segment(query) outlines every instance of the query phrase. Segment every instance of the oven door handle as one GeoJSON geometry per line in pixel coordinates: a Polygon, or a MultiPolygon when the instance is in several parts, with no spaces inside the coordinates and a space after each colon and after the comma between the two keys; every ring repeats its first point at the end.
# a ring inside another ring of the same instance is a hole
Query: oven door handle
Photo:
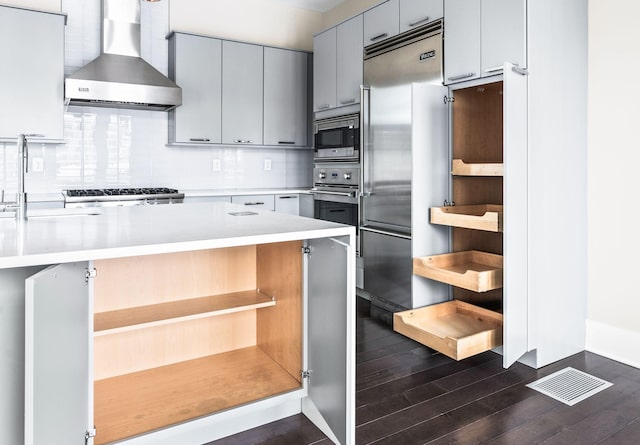
{"type": "Polygon", "coordinates": [[[356,192],[344,192],[330,191],[314,189],[309,190],[313,194],[325,194],[339,196],[354,197],[356,196],[356,192]]]}

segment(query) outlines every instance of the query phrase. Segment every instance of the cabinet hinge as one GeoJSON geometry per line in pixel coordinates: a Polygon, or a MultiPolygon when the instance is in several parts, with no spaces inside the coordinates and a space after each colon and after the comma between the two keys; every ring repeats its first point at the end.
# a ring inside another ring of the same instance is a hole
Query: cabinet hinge
{"type": "Polygon", "coordinates": [[[307,246],[303,246],[301,249],[301,252],[304,254],[310,254],[311,252],[311,248],[307,246]]]}
{"type": "Polygon", "coordinates": [[[85,272],[85,283],[89,283],[89,279],[94,278],[97,276],[97,270],[94,268],[90,269],[86,269],[85,272]]]}
{"type": "Polygon", "coordinates": [[[312,370],[302,370],[301,373],[302,379],[309,379],[311,376],[312,370]]]}
{"type": "Polygon", "coordinates": [[[443,101],[445,105],[455,102],[455,98],[454,97],[450,97],[445,95],[444,97],[443,95],[443,101]]]}
{"type": "Polygon", "coordinates": [[[95,427],[91,429],[86,431],[85,434],[85,445],[87,445],[89,441],[89,439],[94,438],[96,435],[96,429],[95,427]]]}
{"type": "Polygon", "coordinates": [[[455,206],[455,203],[452,201],[447,200],[445,199],[443,203],[444,206],[455,206]]]}

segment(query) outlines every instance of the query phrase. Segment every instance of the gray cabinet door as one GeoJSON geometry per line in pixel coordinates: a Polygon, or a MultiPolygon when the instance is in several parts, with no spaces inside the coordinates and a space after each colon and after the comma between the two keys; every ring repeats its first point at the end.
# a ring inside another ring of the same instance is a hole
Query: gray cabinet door
{"type": "Polygon", "coordinates": [[[223,41],[222,92],[222,143],[229,144],[261,145],[263,140],[263,46],[227,41],[223,41]]]}
{"type": "Polygon", "coordinates": [[[480,56],[481,52],[480,27],[480,0],[444,0],[444,50],[445,54],[444,67],[444,80],[446,84],[480,77],[481,63],[480,56]]]}
{"type": "Polygon", "coordinates": [[[504,317],[503,334],[503,366],[508,367],[528,351],[528,309],[529,305],[528,290],[528,223],[529,219],[528,212],[528,125],[528,76],[518,70],[514,70],[512,64],[506,63],[504,67],[503,111],[504,115],[504,127],[503,131],[504,143],[504,236],[504,278],[503,313],[504,317]]]}
{"type": "Polygon", "coordinates": [[[399,23],[400,27],[400,33],[410,30],[443,17],[443,0],[400,0],[400,19],[399,23]]]}
{"type": "Polygon", "coordinates": [[[367,46],[376,43],[399,33],[399,0],[390,0],[364,12],[364,45],[367,46]]]}
{"type": "Polygon", "coordinates": [[[307,368],[310,372],[308,383],[308,396],[302,400],[302,411],[311,420],[328,436],[336,443],[350,445],[355,443],[355,371],[354,366],[355,348],[354,344],[355,300],[355,252],[347,237],[309,240],[310,253],[305,255],[307,276],[307,306],[305,312],[307,316],[307,368]]]}
{"type": "Polygon", "coordinates": [[[285,213],[295,215],[299,215],[300,202],[298,194],[292,194],[288,195],[275,195],[275,211],[281,213],[285,213]]]}
{"type": "Polygon", "coordinates": [[[500,71],[505,61],[526,68],[526,0],[481,0],[481,11],[482,15],[481,26],[481,34],[482,50],[481,54],[482,66],[482,76],[490,75],[500,71]]]}
{"type": "Polygon", "coordinates": [[[308,146],[307,131],[309,126],[307,105],[308,89],[308,54],[303,52],[265,47],[264,52],[264,145],[291,146],[308,146]]]}
{"type": "Polygon", "coordinates": [[[83,443],[86,432],[93,427],[93,407],[92,398],[93,376],[92,351],[93,325],[92,288],[85,278],[87,263],[83,262],[52,266],[27,279],[25,286],[25,445],[61,445],[83,443]]]}
{"type": "Polygon", "coordinates": [[[221,143],[221,130],[222,42],[217,39],[179,33],[174,33],[171,40],[172,52],[171,68],[172,78],[182,89],[183,104],[170,113],[170,142],[195,143],[221,143]]]}
{"type": "Polygon", "coordinates": [[[330,109],[336,107],[336,96],[337,68],[336,64],[337,36],[336,28],[334,27],[319,34],[314,37],[313,89],[313,107],[314,111],[320,111],[330,109]]]}
{"type": "Polygon", "coordinates": [[[18,134],[41,134],[44,140],[63,140],[64,98],[64,36],[65,16],[58,14],[32,11],[9,7],[0,6],[0,58],[3,62],[3,66],[0,70],[0,95],[2,99],[2,111],[0,111],[0,139],[15,139],[18,134]]]}
{"type": "Polygon", "coordinates": [[[360,102],[360,86],[363,81],[363,15],[358,15],[342,23],[337,26],[337,64],[338,68],[337,73],[336,90],[337,106],[348,105],[360,102]]]}

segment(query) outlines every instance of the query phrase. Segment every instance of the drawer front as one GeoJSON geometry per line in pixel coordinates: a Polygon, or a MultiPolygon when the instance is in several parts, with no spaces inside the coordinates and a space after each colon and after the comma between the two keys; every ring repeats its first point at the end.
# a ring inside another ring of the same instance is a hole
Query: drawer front
{"type": "Polygon", "coordinates": [[[240,204],[245,206],[248,210],[253,209],[258,209],[274,211],[275,209],[275,202],[274,195],[239,195],[237,196],[232,196],[231,202],[236,204],[240,204]]]}

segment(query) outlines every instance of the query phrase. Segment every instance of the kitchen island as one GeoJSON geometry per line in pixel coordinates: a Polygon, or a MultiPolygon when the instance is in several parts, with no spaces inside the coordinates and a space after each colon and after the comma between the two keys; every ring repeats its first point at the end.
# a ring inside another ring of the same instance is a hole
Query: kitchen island
{"type": "Polygon", "coordinates": [[[202,443],[303,411],[336,443],[354,443],[354,315],[355,235],[353,227],[266,211],[247,212],[244,207],[221,203],[106,208],[32,215],[25,223],[0,217],[0,318],[3,361],[0,370],[4,391],[0,406],[2,443],[69,444],[122,442],[133,444],[202,443]]]}

